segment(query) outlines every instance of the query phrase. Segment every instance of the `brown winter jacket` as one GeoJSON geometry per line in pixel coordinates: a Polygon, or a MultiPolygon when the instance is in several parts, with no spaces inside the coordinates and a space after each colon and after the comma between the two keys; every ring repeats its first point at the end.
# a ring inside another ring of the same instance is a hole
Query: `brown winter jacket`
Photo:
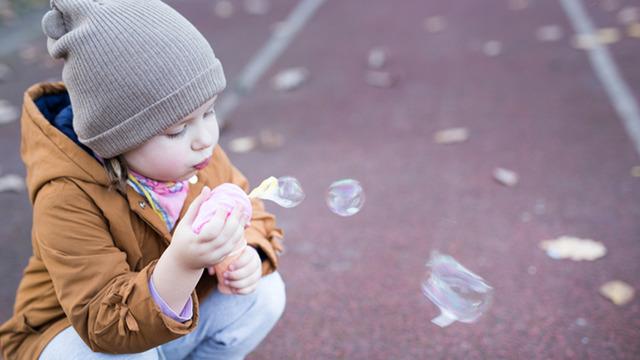
{"type": "MultiPolygon", "coordinates": [[[[26,167],[29,198],[33,206],[32,247],[33,251],[17,291],[13,316],[0,327],[0,343],[5,359],[36,359],[49,341],[64,328],[72,325],[87,345],[95,351],[110,353],[127,353],[140,352],[160,345],[192,331],[198,323],[198,299],[209,294],[217,281],[205,272],[192,295],[194,307],[192,320],[180,323],[163,314],[150,296],[148,282],[157,260],[170,243],[171,235],[163,222],[139,194],[129,187],[126,196],[114,190],[109,190],[106,172],[98,161],[50,123],[39,110],[34,101],[44,95],[66,92],[63,83],[43,83],[32,86],[25,94],[21,125],[21,155],[26,167]]],[[[257,248],[263,259],[263,274],[271,273],[276,267],[282,232],[275,225],[275,217],[265,211],[262,202],[253,201],[253,220],[245,233],[248,243],[257,248]]],[[[223,151],[218,146],[209,165],[198,173],[199,183],[191,185],[180,218],[205,184],[211,188],[228,181],[248,190],[247,180],[231,163],[223,151]]]]}

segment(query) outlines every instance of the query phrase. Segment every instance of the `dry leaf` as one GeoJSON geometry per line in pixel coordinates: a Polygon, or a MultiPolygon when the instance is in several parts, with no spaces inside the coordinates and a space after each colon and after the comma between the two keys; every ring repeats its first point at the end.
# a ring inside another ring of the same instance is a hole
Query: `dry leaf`
{"type": "Polygon", "coordinates": [[[627,25],[636,22],[640,21],[640,8],[634,7],[626,7],[619,12],[617,17],[619,22],[624,25],[627,25]]]}
{"type": "Polygon", "coordinates": [[[507,169],[501,168],[496,168],[493,173],[493,176],[495,180],[504,185],[511,187],[515,186],[519,180],[518,174],[513,171],[507,169]]]}
{"type": "Polygon", "coordinates": [[[257,145],[257,141],[255,137],[251,136],[247,136],[245,137],[241,137],[231,140],[229,144],[229,148],[232,152],[239,153],[246,153],[254,149],[257,145]]]}
{"type": "Polygon", "coordinates": [[[592,34],[583,34],[575,35],[573,39],[573,46],[579,49],[588,50],[592,49],[598,45],[605,45],[614,43],[619,41],[621,37],[620,32],[617,28],[603,28],[592,34]]]}
{"type": "Polygon", "coordinates": [[[613,281],[610,281],[602,285],[599,290],[600,294],[612,301],[615,305],[621,306],[626,304],[633,299],[634,295],[634,288],[630,285],[622,281],[617,280],[613,281]]]}
{"type": "Polygon", "coordinates": [[[568,236],[562,236],[554,240],[545,240],[540,243],[541,249],[545,250],[548,256],[554,259],[570,259],[576,261],[587,260],[592,261],[602,257],[606,254],[606,248],[602,243],[589,239],[584,239],[568,236]]]}
{"type": "Polygon", "coordinates": [[[252,15],[264,15],[269,12],[270,5],[267,0],[244,0],[244,8],[246,12],[252,15]]]}
{"type": "Polygon", "coordinates": [[[379,47],[375,47],[369,51],[368,58],[368,64],[369,68],[374,69],[378,69],[382,68],[385,64],[387,59],[387,53],[383,48],[379,47]]]}
{"type": "Polygon", "coordinates": [[[601,0],[601,1],[600,5],[603,10],[611,12],[612,11],[614,11],[618,9],[620,5],[618,1],[619,0],[601,0]]]}
{"type": "Polygon", "coordinates": [[[12,122],[18,119],[19,115],[19,111],[15,106],[11,105],[9,101],[0,99],[0,124],[6,124],[12,122]]]}
{"type": "Polygon", "coordinates": [[[635,166],[631,168],[631,176],[634,177],[640,177],[640,166],[635,166]]]}
{"type": "Polygon", "coordinates": [[[284,136],[281,134],[271,130],[262,130],[259,135],[259,141],[261,146],[267,149],[274,149],[282,147],[284,143],[284,136]]]}
{"type": "Polygon", "coordinates": [[[509,0],[509,8],[512,10],[523,10],[528,7],[529,3],[529,1],[527,0],[509,0]]]}
{"type": "Polygon", "coordinates": [[[16,14],[12,7],[11,3],[5,0],[0,0],[0,20],[4,21],[8,23],[16,19],[16,14]]]}
{"type": "Polygon", "coordinates": [[[272,80],[272,84],[273,88],[279,91],[289,91],[294,89],[298,87],[304,83],[308,78],[309,72],[306,68],[300,67],[295,67],[284,70],[275,75],[272,80]]]}
{"type": "Polygon", "coordinates": [[[4,81],[11,73],[11,68],[7,65],[3,63],[0,63],[0,81],[4,81]]]}
{"type": "Polygon", "coordinates": [[[629,37],[640,38],[640,23],[633,23],[629,25],[627,29],[627,33],[629,37]]]}
{"type": "Polygon", "coordinates": [[[502,51],[502,45],[499,41],[493,40],[486,42],[483,46],[482,50],[485,55],[491,57],[499,55],[502,51]]]}
{"type": "Polygon", "coordinates": [[[464,127],[459,127],[455,128],[451,128],[439,131],[434,135],[434,139],[437,144],[449,144],[462,142],[466,141],[469,137],[469,130],[464,127]]]}
{"type": "Polygon", "coordinates": [[[227,0],[219,0],[215,3],[214,8],[214,13],[220,18],[228,18],[232,16],[234,12],[234,7],[232,2],[227,0]]]}
{"type": "Polygon", "coordinates": [[[6,192],[10,191],[15,192],[22,192],[25,188],[25,181],[21,176],[13,174],[3,175],[5,176],[0,177],[0,192],[6,192]]]}
{"type": "Polygon", "coordinates": [[[544,42],[548,42],[557,41],[561,39],[564,35],[563,30],[560,26],[556,25],[547,25],[539,28],[536,32],[536,36],[538,40],[544,42]]]}
{"type": "Polygon", "coordinates": [[[446,20],[444,17],[440,16],[433,16],[425,19],[423,25],[426,31],[430,33],[437,33],[443,31],[446,27],[446,20]]]}
{"type": "Polygon", "coordinates": [[[367,84],[375,87],[388,88],[394,85],[395,80],[391,73],[384,71],[380,71],[368,70],[365,76],[365,80],[367,84]]]}

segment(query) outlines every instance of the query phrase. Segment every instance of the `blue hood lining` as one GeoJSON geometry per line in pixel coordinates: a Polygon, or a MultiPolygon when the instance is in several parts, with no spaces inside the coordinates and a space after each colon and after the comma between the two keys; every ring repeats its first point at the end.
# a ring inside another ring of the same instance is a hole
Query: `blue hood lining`
{"type": "Polygon", "coordinates": [[[39,110],[48,121],[55,127],[76,143],[80,147],[92,156],[95,157],[93,151],[80,142],[76,133],[73,127],[73,113],[70,98],[67,92],[43,95],[34,101],[39,110]]]}

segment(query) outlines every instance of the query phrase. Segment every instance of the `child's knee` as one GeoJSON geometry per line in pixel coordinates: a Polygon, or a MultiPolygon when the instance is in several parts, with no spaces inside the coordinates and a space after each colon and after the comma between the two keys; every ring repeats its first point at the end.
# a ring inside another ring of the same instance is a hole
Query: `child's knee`
{"type": "Polygon", "coordinates": [[[284,311],[286,303],[286,294],[285,285],[279,273],[275,272],[264,277],[261,281],[263,282],[259,287],[258,301],[261,303],[266,319],[265,320],[275,323],[282,315],[284,311]]]}

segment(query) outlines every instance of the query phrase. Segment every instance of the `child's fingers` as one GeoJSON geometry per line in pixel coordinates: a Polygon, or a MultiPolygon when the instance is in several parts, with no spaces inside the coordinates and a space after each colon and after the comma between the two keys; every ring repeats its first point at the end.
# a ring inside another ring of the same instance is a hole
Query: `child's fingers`
{"type": "Polygon", "coordinates": [[[214,276],[215,274],[215,267],[211,266],[207,268],[208,272],[210,276],[214,276]]]}
{"type": "MultiPolygon", "coordinates": [[[[236,289],[241,289],[249,287],[257,283],[261,276],[261,272],[255,270],[250,268],[252,267],[242,268],[244,271],[239,279],[235,280],[230,277],[225,279],[225,284],[236,289]]],[[[239,270],[236,272],[240,272],[240,268],[239,270]]]]}
{"type": "Polygon", "coordinates": [[[234,234],[239,226],[239,211],[237,207],[235,207],[227,219],[218,237],[226,241],[232,238],[234,234]]]}
{"type": "Polygon", "coordinates": [[[249,251],[249,247],[247,246],[246,246],[238,258],[233,261],[229,266],[225,274],[245,268],[249,265],[252,259],[252,257],[249,251]]]}
{"type": "Polygon", "coordinates": [[[191,225],[195,219],[196,216],[201,205],[208,196],[212,190],[208,186],[204,186],[202,189],[200,194],[193,200],[184,216],[182,221],[187,223],[187,224],[191,225]]]}
{"type": "Polygon", "coordinates": [[[202,242],[206,242],[216,238],[220,235],[225,225],[226,211],[220,207],[215,212],[211,219],[204,225],[199,235],[198,239],[202,242]]]}
{"type": "Polygon", "coordinates": [[[233,289],[234,293],[240,295],[247,295],[253,293],[257,288],[258,284],[256,281],[256,283],[250,286],[244,288],[238,289],[233,289]]]}

